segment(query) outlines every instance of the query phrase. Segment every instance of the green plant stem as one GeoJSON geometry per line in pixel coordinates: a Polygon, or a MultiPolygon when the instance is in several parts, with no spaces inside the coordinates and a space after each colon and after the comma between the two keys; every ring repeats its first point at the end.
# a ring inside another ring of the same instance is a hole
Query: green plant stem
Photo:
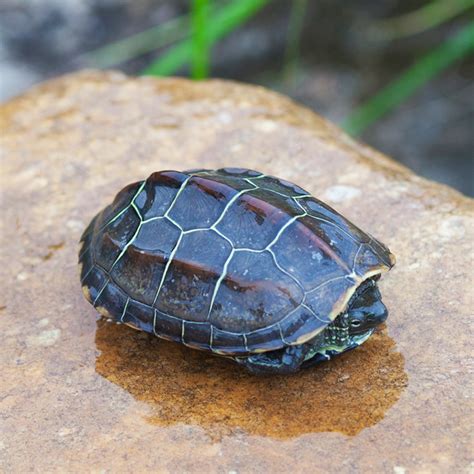
{"type": "MultiPolygon", "coordinates": [[[[217,41],[231,32],[254,15],[267,4],[271,0],[235,0],[228,5],[219,9],[207,24],[206,35],[207,47],[209,48],[217,41]]],[[[185,40],[171,48],[156,61],[142,72],[146,75],[156,75],[160,76],[173,74],[181,67],[191,60],[193,52],[193,40],[185,40]]]]}
{"type": "Polygon", "coordinates": [[[138,56],[171,44],[189,36],[189,19],[187,15],[183,15],[141,32],[84,54],[81,59],[92,66],[105,68],[121,63],[138,56]]]}
{"type": "Polygon", "coordinates": [[[381,37],[387,40],[408,36],[422,32],[446,22],[470,8],[474,7],[474,0],[435,0],[414,11],[400,16],[379,21],[375,24],[373,29],[377,31],[381,37]]]}
{"type": "Polygon", "coordinates": [[[288,26],[287,40],[283,72],[284,77],[288,78],[293,74],[297,66],[300,42],[307,5],[307,0],[292,0],[292,5],[289,23],[288,26]]]}
{"type": "Polygon", "coordinates": [[[454,62],[474,51],[474,21],[469,24],[434,50],[424,56],[398,78],[383,89],[366,103],[354,110],[343,123],[343,127],[350,135],[359,135],[373,123],[405,100],[419,88],[454,62]]]}
{"type": "Polygon", "coordinates": [[[192,77],[195,79],[203,79],[207,77],[209,73],[209,59],[210,51],[208,44],[206,32],[207,26],[209,8],[209,4],[208,0],[194,0],[193,4],[192,17],[193,34],[192,37],[193,48],[192,57],[192,77]]]}

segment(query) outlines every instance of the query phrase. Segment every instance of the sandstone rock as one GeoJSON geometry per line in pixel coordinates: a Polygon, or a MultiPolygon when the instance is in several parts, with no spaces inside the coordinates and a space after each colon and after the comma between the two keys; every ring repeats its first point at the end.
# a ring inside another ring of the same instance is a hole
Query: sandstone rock
{"type": "Polygon", "coordinates": [[[0,468],[5,471],[102,471],[287,472],[459,472],[468,469],[472,452],[469,364],[472,342],[469,320],[472,304],[472,257],[473,227],[472,202],[451,189],[424,180],[371,149],[356,143],[324,120],[280,96],[260,88],[219,81],[194,83],[183,79],[131,79],[115,73],[84,72],[47,83],[0,107],[1,142],[3,159],[0,330],[2,373],[0,382],[1,440],[0,468]],[[254,378],[229,362],[102,321],[83,298],[77,276],[77,242],[84,226],[126,183],[146,177],[154,170],[225,166],[252,167],[293,181],[326,200],[367,231],[384,241],[398,257],[397,267],[382,279],[381,288],[390,313],[386,327],[360,348],[320,367],[289,377],[254,378]]]}

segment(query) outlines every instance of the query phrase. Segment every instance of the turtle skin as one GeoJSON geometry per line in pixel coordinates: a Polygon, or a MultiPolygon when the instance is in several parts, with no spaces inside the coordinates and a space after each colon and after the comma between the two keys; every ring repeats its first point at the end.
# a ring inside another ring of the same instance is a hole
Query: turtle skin
{"type": "Polygon", "coordinates": [[[102,315],[165,339],[176,341],[191,347],[234,358],[303,344],[327,327],[344,309],[362,281],[391,269],[395,258],[384,245],[358,228],[334,210],[295,184],[248,169],[226,168],[218,170],[164,171],[152,173],[147,180],[131,184],[120,191],[111,205],[95,216],[82,235],[80,252],[81,282],[86,298],[102,315]]]}

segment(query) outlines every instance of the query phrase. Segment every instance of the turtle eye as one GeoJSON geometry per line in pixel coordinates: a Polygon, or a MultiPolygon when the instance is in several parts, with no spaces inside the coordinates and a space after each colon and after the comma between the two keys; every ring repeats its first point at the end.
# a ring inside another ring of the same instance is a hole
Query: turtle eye
{"type": "Polygon", "coordinates": [[[357,328],[361,326],[361,321],[360,321],[356,319],[355,319],[350,322],[351,327],[357,328]]]}

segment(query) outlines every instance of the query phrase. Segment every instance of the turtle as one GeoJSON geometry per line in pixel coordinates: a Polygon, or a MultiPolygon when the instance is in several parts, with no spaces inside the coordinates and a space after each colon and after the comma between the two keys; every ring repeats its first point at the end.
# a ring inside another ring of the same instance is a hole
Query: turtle
{"type": "Polygon", "coordinates": [[[79,258],[81,282],[84,295],[100,314],[112,320],[187,346],[232,359],[255,374],[290,374],[361,346],[387,317],[388,313],[378,288],[377,280],[395,264],[395,257],[384,244],[360,229],[325,203],[291,182],[245,168],[223,168],[154,172],[145,180],[132,183],[121,190],[112,202],[94,217],[81,236],[79,258]]]}

